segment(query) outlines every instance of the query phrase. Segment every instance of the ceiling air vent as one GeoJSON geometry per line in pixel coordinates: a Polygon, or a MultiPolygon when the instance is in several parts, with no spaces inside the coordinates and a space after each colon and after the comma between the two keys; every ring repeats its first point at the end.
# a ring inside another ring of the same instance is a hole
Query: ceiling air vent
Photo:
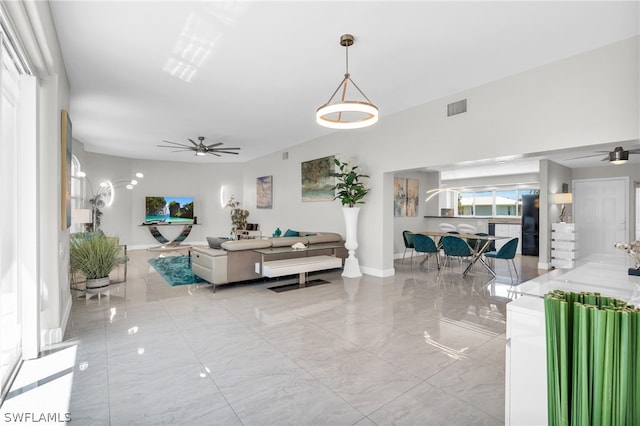
{"type": "Polygon", "coordinates": [[[467,99],[464,99],[459,101],[451,103],[447,105],[447,116],[451,116],[467,112],[467,99]]]}

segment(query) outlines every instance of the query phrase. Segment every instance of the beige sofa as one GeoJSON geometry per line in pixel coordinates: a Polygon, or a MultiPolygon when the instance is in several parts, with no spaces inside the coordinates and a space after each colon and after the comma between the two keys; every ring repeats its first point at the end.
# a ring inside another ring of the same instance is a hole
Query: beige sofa
{"type": "Polygon", "coordinates": [[[254,250],[283,247],[290,247],[294,244],[299,242],[307,246],[318,244],[340,245],[338,249],[334,250],[330,248],[310,251],[305,250],[269,255],[267,261],[303,257],[310,255],[332,255],[335,251],[335,255],[343,259],[347,257],[347,252],[344,248],[344,242],[340,234],[329,232],[300,232],[300,236],[294,237],[285,237],[261,239],[250,239],[230,240],[222,243],[220,249],[205,247],[193,247],[191,251],[192,261],[192,269],[194,274],[215,285],[252,280],[263,278],[262,271],[263,256],[254,250]]]}

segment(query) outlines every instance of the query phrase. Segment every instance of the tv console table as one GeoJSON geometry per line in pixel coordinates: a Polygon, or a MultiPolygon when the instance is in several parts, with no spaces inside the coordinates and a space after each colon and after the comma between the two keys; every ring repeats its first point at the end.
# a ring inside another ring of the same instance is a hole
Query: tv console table
{"type": "MultiPolygon", "coordinates": [[[[168,223],[161,223],[157,224],[144,224],[140,225],[148,228],[151,235],[162,245],[154,249],[180,248],[181,244],[187,237],[189,235],[194,224],[168,223]],[[181,224],[183,228],[180,234],[172,240],[167,239],[160,231],[158,228],[165,226],[180,226],[181,224]]],[[[148,249],[153,250],[154,248],[148,249]]]]}

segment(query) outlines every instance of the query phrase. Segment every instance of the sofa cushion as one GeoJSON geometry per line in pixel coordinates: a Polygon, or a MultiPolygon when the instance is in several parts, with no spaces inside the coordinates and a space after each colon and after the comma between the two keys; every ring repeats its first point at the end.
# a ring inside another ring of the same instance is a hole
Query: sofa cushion
{"type": "Polygon", "coordinates": [[[234,240],[223,242],[221,245],[222,248],[229,251],[253,250],[258,249],[267,248],[272,246],[271,239],[242,239],[240,240],[234,240]]]}
{"type": "Polygon", "coordinates": [[[283,237],[296,237],[300,236],[300,233],[297,231],[295,231],[290,229],[286,229],[288,230],[284,233],[283,237]]]}
{"type": "Polygon", "coordinates": [[[216,249],[220,249],[221,248],[221,244],[227,241],[233,240],[229,237],[206,237],[206,239],[210,248],[216,249]]]}
{"type": "Polygon", "coordinates": [[[328,243],[333,242],[338,242],[342,241],[342,235],[335,233],[331,233],[318,233],[315,235],[306,237],[310,244],[328,243]]]}
{"type": "Polygon", "coordinates": [[[273,238],[269,240],[272,244],[273,247],[289,247],[298,242],[300,242],[306,245],[309,243],[308,239],[305,237],[283,237],[279,238],[273,238]]]}

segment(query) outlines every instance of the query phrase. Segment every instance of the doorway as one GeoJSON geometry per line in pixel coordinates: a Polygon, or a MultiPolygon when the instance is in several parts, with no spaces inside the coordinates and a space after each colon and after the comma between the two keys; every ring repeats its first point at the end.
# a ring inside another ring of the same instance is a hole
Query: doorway
{"type": "Polygon", "coordinates": [[[627,241],[629,237],[629,178],[610,178],[606,179],[589,179],[573,181],[573,198],[574,202],[573,209],[579,259],[591,254],[600,253],[612,253],[616,251],[614,244],[618,241],[627,241]]]}

